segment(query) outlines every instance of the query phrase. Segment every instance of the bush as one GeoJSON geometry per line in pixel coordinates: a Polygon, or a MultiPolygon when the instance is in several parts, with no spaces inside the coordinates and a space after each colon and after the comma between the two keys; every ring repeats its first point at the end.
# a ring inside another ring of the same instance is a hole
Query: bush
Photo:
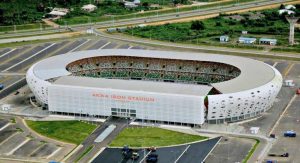
{"type": "Polygon", "coordinates": [[[194,30],[204,30],[205,28],[204,23],[202,21],[196,20],[197,21],[192,21],[191,25],[191,29],[194,30]]]}

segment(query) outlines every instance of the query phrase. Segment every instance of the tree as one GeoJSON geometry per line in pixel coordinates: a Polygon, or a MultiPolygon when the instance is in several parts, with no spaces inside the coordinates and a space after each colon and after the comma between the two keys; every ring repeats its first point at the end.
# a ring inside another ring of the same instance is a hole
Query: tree
{"type": "Polygon", "coordinates": [[[220,21],[217,21],[215,26],[220,26],[221,28],[222,25],[220,21]]]}
{"type": "Polygon", "coordinates": [[[280,6],[280,9],[285,9],[285,7],[282,3],[280,6]]]}
{"type": "Polygon", "coordinates": [[[150,6],[148,2],[143,2],[142,5],[143,7],[148,8],[150,6]]]}
{"type": "Polygon", "coordinates": [[[205,28],[204,23],[202,21],[196,20],[197,21],[192,21],[191,28],[193,30],[204,30],[205,28]]]}

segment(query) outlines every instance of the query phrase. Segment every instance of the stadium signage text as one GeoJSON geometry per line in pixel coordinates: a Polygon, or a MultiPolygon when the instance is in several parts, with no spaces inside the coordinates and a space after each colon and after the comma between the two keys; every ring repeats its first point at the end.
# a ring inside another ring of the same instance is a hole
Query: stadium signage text
{"type": "Polygon", "coordinates": [[[104,98],[116,100],[127,101],[145,102],[154,102],[155,100],[155,99],[151,97],[135,96],[128,96],[120,95],[112,94],[112,95],[100,93],[93,93],[92,96],[95,97],[104,98]]]}

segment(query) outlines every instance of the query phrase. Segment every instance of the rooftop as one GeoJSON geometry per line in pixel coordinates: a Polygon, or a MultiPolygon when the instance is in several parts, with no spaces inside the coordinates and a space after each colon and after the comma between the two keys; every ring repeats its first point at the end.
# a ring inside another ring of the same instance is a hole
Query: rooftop
{"type": "MultiPolygon", "coordinates": [[[[45,80],[65,76],[71,75],[71,73],[66,70],[66,66],[70,63],[80,59],[93,57],[100,56],[134,56],[138,57],[159,58],[173,59],[186,60],[206,61],[223,63],[231,65],[236,67],[240,69],[241,73],[238,77],[230,80],[218,83],[210,84],[222,93],[231,93],[238,92],[255,88],[266,84],[272,80],[275,76],[275,72],[272,67],[260,61],[255,60],[241,57],[224,55],[213,54],[199,53],[164,51],[142,50],[137,50],[129,49],[131,50],[117,49],[108,49],[106,50],[96,50],[82,51],[70,53],[67,54],[54,56],[43,60],[35,64],[33,68],[33,72],[38,79],[45,80]]],[[[140,87],[139,84],[144,85],[145,81],[132,81],[124,80],[122,81],[117,81],[123,83],[132,82],[136,82],[135,88],[140,87]]],[[[75,80],[77,84],[85,84],[85,82],[79,82],[78,80],[88,81],[88,77],[72,77],[72,79],[79,78],[75,80]]],[[[165,85],[170,83],[153,82],[153,86],[161,84],[165,85]]],[[[99,81],[97,83],[106,80],[101,78],[90,79],[99,81]]],[[[186,84],[176,84],[179,90],[181,86],[186,84]]],[[[68,83],[69,84],[73,84],[73,81],[68,83]]],[[[118,80],[116,79],[110,79],[113,80],[118,80]]]]}
{"type": "Polygon", "coordinates": [[[206,96],[212,88],[211,86],[202,85],[184,84],[173,83],[159,82],[148,81],[128,80],[115,79],[93,78],[81,77],[71,76],[65,76],[58,79],[53,83],[56,85],[64,85],[82,87],[98,88],[102,88],[120,90],[131,91],[150,92],[170,94],[185,95],[202,96],[206,96]]]}

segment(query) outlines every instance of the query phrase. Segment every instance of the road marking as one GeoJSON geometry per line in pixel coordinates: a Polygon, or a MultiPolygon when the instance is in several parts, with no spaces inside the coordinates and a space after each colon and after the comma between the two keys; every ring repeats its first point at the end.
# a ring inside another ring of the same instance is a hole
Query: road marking
{"type": "Polygon", "coordinates": [[[1,128],[0,127],[0,131],[1,131],[10,125],[10,123],[7,123],[6,125],[1,128]]]}
{"type": "Polygon", "coordinates": [[[5,154],[7,155],[11,155],[18,149],[25,144],[31,139],[27,138],[25,140],[16,147],[9,152],[5,154]]]}
{"type": "Polygon", "coordinates": [[[31,156],[32,155],[44,146],[46,145],[44,144],[43,144],[39,146],[28,155],[29,156],[31,156]]]}
{"type": "Polygon", "coordinates": [[[284,77],[286,77],[294,65],[294,63],[290,64],[289,66],[284,73],[284,77]]]}
{"type": "Polygon", "coordinates": [[[15,82],[1,90],[0,93],[14,85],[24,79],[25,79],[25,77],[15,82]]]}
{"type": "Polygon", "coordinates": [[[19,62],[14,65],[13,65],[6,69],[1,72],[3,72],[7,71],[15,67],[28,60],[36,56],[42,52],[48,49],[57,43],[53,43],[50,45],[38,52],[23,60],[19,62]]]}
{"type": "Polygon", "coordinates": [[[83,146],[81,143],[80,145],[79,145],[74,149],[70,152],[72,153],[67,154],[67,156],[63,158],[64,159],[60,162],[65,162],[67,160],[72,156],[73,156],[73,154],[80,150],[83,146]]]}
{"type": "MultiPolygon", "coordinates": [[[[139,163],[142,163],[145,159],[151,152],[150,150],[143,158],[139,163]]],[[[144,148],[144,150],[145,150],[145,149],[144,148]]]]}
{"type": "Polygon", "coordinates": [[[1,55],[0,58],[4,57],[5,56],[15,50],[17,49],[13,49],[1,55]]]}
{"type": "Polygon", "coordinates": [[[291,105],[294,100],[295,100],[298,95],[296,94],[295,94],[290,101],[284,110],[281,114],[279,118],[277,120],[275,124],[269,133],[269,135],[273,133],[274,129],[278,126],[280,120],[281,120],[285,113],[291,105]]]}
{"type": "Polygon", "coordinates": [[[6,72],[8,73],[4,72],[0,72],[0,76],[22,76],[26,75],[26,73],[22,73],[12,72],[6,72]]]}
{"type": "Polygon", "coordinates": [[[18,132],[16,132],[14,133],[7,138],[3,141],[0,143],[0,145],[4,144],[6,142],[14,136],[18,134],[18,132]]]}
{"type": "Polygon", "coordinates": [[[216,144],[214,146],[205,157],[203,160],[203,163],[211,153],[216,147],[219,143],[221,141],[222,137],[220,137],[220,138],[216,144]]]}
{"type": "Polygon", "coordinates": [[[66,53],[68,53],[72,52],[76,50],[91,40],[89,39],[87,40],[73,49],[68,52],[66,53]]]}
{"type": "Polygon", "coordinates": [[[47,155],[47,159],[48,159],[53,156],[57,153],[63,148],[61,147],[58,148],[58,149],[53,152],[48,156],[47,155]]]}
{"type": "Polygon", "coordinates": [[[178,161],[188,149],[190,146],[189,144],[184,151],[182,153],[174,162],[175,163],[179,162],[178,161]]]}
{"type": "Polygon", "coordinates": [[[273,65],[274,68],[278,63],[279,62],[275,62],[273,65]]]}
{"type": "Polygon", "coordinates": [[[88,162],[89,163],[91,163],[99,154],[103,152],[106,147],[102,147],[88,162]]]}
{"type": "Polygon", "coordinates": [[[103,48],[111,43],[112,42],[108,42],[101,47],[98,49],[103,49],[103,48]]]}

